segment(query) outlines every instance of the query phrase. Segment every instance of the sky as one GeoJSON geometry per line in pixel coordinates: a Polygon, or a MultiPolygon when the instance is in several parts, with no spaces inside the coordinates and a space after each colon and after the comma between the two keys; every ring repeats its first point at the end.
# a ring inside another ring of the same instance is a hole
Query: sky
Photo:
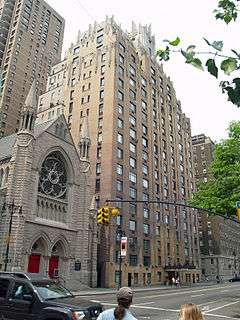
{"type": "MultiPolygon", "coordinates": [[[[137,23],[146,24],[151,24],[152,28],[152,32],[156,38],[156,48],[164,47],[162,40],[167,39],[173,40],[179,35],[183,48],[191,44],[195,44],[200,51],[209,51],[202,37],[206,38],[211,42],[215,40],[223,40],[224,44],[223,52],[229,53],[229,49],[232,48],[239,52],[238,42],[239,38],[239,23],[232,23],[228,26],[220,21],[216,21],[212,12],[217,6],[217,0],[184,0],[180,1],[174,0],[149,0],[145,1],[127,0],[116,1],[112,0],[47,0],[48,3],[65,18],[66,23],[64,41],[64,51],[70,46],[71,42],[75,42],[78,30],[83,32],[87,30],[89,25],[95,21],[100,22],[104,20],[106,15],[114,15],[116,21],[125,30],[130,30],[132,20],[137,23]]],[[[240,108],[227,101],[226,96],[222,94],[217,80],[206,71],[204,72],[184,63],[184,59],[178,54],[174,54],[169,62],[164,63],[164,71],[172,79],[176,91],[177,97],[181,102],[183,112],[191,119],[192,134],[197,134],[204,133],[209,136],[215,141],[219,141],[227,137],[227,128],[231,120],[240,120],[240,108]]],[[[220,74],[219,80],[227,80],[227,75],[220,74]]]]}

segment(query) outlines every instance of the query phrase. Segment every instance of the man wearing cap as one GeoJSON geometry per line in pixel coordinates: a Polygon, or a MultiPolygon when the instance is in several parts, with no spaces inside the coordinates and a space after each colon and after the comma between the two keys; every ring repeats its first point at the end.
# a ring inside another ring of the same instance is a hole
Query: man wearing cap
{"type": "Polygon", "coordinates": [[[117,299],[118,305],[115,309],[110,309],[103,312],[98,316],[97,320],[115,320],[113,319],[122,320],[138,320],[130,313],[129,308],[132,302],[133,294],[132,290],[128,287],[123,287],[121,288],[120,288],[116,295],[117,299]]]}

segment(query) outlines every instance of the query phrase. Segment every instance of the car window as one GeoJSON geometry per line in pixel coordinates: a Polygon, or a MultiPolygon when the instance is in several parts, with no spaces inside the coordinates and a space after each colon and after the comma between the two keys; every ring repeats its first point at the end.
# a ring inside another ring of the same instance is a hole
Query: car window
{"type": "Polygon", "coordinates": [[[34,287],[38,292],[43,299],[48,300],[54,299],[67,297],[72,296],[71,292],[68,290],[63,286],[54,282],[34,282],[32,283],[34,287]]]}
{"type": "Polygon", "coordinates": [[[0,298],[6,298],[8,288],[9,284],[9,280],[5,279],[0,279],[0,298]]]}
{"type": "Polygon", "coordinates": [[[32,289],[27,286],[26,284],[22,283],[16,282],[14,286],[11,298],[13,299],[24,300],[23,296],[26,294],[33,294],[32,289]]]}

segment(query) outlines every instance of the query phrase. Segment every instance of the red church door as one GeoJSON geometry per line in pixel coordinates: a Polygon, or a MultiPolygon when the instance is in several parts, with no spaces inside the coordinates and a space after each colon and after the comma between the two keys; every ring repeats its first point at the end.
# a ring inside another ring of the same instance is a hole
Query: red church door
{"type": "Polygon", "coordinates": [[[32,254],[29,256],[28,271],[28,272],[33,273],[39,273],[40,265],[40,261],[41,255],[37,254],[32,254]]]}
{"type": "Polygon", "coordinates": [[[49,261],[49,271],[48,273],[50,278],[54,278],[55,273],[54,272],[57,268],[58,270],[59,261],[59,257],[57,256],[52,256],[49,261]]]}

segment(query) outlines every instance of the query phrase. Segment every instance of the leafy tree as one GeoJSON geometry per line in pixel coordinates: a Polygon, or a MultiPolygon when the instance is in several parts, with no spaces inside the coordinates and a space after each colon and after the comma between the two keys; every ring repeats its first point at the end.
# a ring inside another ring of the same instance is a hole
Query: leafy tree
{"type": "MultiPolygon", "coordinates": [[[[201,70],[205,67],[210,74],[218,79],[219,71],[222,71],[225,75],[230,76],[234,71],[238,71],[240,68],[240,50],[231,49],[231,55],[223,53],[224,41],[210,41],[204,38],[203,39],[208,47],[208,51],[198,51],[195,45],[191,44],[185,48],[180,47],[181,40],[178,36],[174,41],[166,40],[163,41],[167,43],[166,47],[157,51],[157,55],[161,61],[169,61],[171,53],[180,53],[185,59],[185,63],[189,64],[201,70]],[[204,62],[201,58],[203,56],[207,56],[204,62]]],[[[222,20],[227,24],[237,19],[240,8],[238,3],[240,0],[218,0],[218,8],[214,12],[215,18],[222,20]]],[[[227,94],[228,100],[238,107],[240,107],[240,78],[234,78],[230,80],[224,80],[220,82],[220,85],[222,92],[227,94]]]]}
{"type": "Polygon", "coordinates": [[[216,145],[214,153],[214,159],[210,168],[210,178],[208,182],[200,182],[198,186],[199,191],[195,193],[193,199],[190,201],[192,205],[206,209],[221,214],[236,215],[236,201],[240,201],[240,121],[235,121],[230,124],[228,131],[228,139],[223,140],[218,144],[216,145]]]}

